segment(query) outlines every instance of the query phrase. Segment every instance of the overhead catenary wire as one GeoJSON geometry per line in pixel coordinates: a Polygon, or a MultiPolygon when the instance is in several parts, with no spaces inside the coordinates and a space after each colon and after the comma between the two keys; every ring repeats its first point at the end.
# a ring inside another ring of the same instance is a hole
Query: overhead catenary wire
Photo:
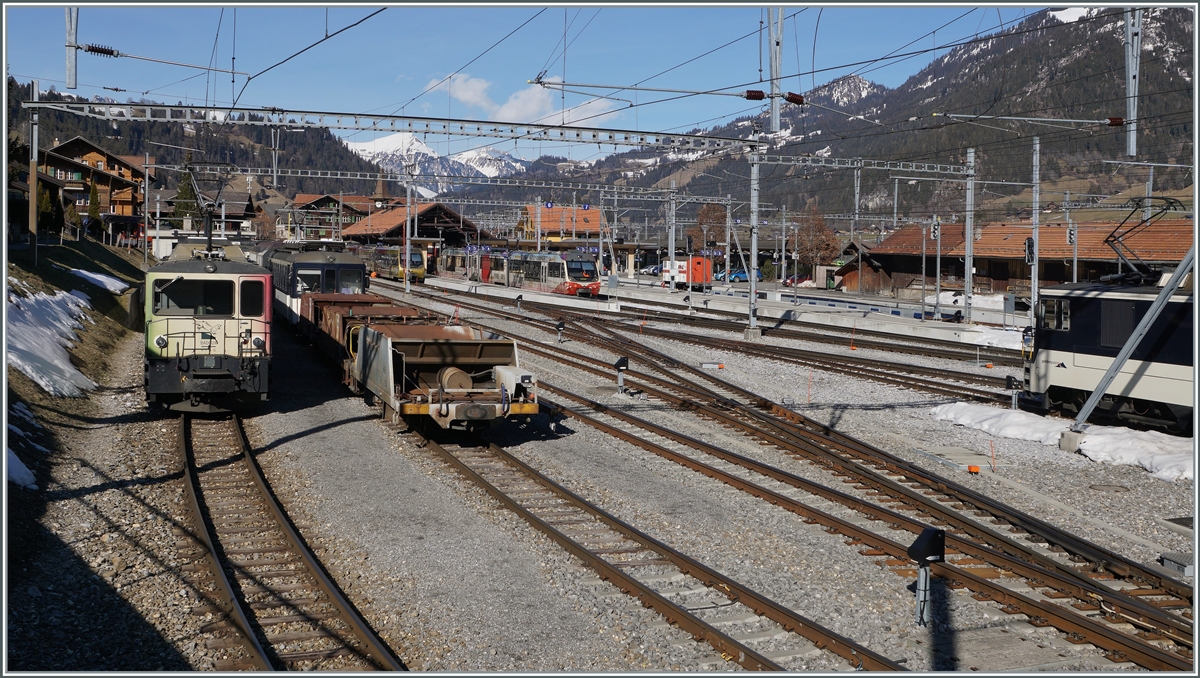
{"type": "Polygon", "coordinates": [[[389,8],[385,7],[370,14],[354,23],[336,31],[332,34],[328,34],[323,38],[313,43],[280,61],[248,77],[241,90],[234,99],[229,108],[231,109],[235,108],[246,88],[252,80],[282,65],[313,48],[334,37],[344,32],[361,24],[389,8]]]}

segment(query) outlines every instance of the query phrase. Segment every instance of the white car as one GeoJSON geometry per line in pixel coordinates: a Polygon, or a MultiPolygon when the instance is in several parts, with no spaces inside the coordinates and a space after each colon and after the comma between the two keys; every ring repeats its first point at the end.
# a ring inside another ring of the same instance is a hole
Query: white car
{"type": "Polygon", "coordinates": [[[658,275],[661,270],[661,265],[653,265],[647,266],[639,270],[639,274],[644,275],[658,275]]]}

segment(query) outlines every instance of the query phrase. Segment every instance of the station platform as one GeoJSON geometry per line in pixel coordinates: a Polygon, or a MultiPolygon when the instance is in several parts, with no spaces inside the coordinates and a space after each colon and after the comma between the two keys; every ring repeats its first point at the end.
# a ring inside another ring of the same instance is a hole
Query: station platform
{"type": "MultiPolygon", "coordinates": [[[[849,330],[857,328],[908,337],[920,337],[975,346],[984,345],[982,326],[920,319],[920,313],[905,309],[903,303],[866,301],[856,298],[838,298],[837,293],[813,294],[801,290],[795,295],[789,290],[768,290],[758,291],[757,325],[769,327],[773,319],[788,320],[849,330]]],[[[677,290],[623,280],[615,290],[606,284],[601,290],[609,296],[596,299],[537,292],[452,278],[430,276],[424,281],[427,287],[463,292],[512,301],[520,294],[526,301],[578,310],[617,312],[628,309],[629,304],[646,303],[673,308],[682,314],[716,311],[748,315],[748,290],[719,284],[708,293],[677,290]]]]}
{"type": "Polygon", "coordinates": [[[616,312],[621,310],[619,299],[608,297],[590,298],[532,291],[525,289],[486,284],[460,279],[428,276],[423,284],[428,287],[479,295],[485,298],[493,298],[514,301],[518,295],[526,301],[578,310],[616,312]]]}
{"type": "MultiPolygon", "coordinates": [[[[820,297],[807,297],[801,291],[794,303],[790,291],[759,291],[757,309],[757,325],[769,325],[772,319],[790,320],[851,330],[859,328],[909,337],[920,337],[980,346],[984,328],[978,326],[929,320],[921,321],[919,312],[906,314],[902,309],[886,304],[868,303],[854,299],[831,299],[820,297]]],[[[673,292],[665,288],[622,284],[617,293],[619,300],[625,304],[643,302],[673,307],[684,313],[708,310],[748,314],[749,299],[747,291],[718,285],[709,293],[677,290],[673,292]]]]}

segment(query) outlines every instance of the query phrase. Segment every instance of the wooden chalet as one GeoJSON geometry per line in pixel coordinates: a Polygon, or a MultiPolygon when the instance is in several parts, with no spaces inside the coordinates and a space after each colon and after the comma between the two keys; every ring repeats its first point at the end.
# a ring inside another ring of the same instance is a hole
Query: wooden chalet
{"type": "MultiPolygon", "coordinates": [[[[922,285],[922,268],[921,255],[923,237],[926,255],[925,268],[925,283],[930,289],[936,282],[937,268],[938,242],[929,237],[929,225],[907,224],[900,227],[890,236],[871,248],[871,259],[889,278],[891,284],[878,286],[875,293],[900,298],[920,298],[922,285]]],[[[940,227],[941,233],[941,277],[943,289],[955,289],[954,284],[962,285],[963,265],[950,254],[965,243],[965,224],[942,223],[940,227]]]]}
{"type": "MultiPolygon", "coordinates": [[[[416,211],[416,231],[414,238],[429,242],[441,241],[444,246],[459,246],[474,242],[491,239],[495,236],[447,205],[439,202],[418,202],[413,205],[416,211]]],[[[347,240],[354,240],[364,244],[393,243],[402,242],[404,235],[404,224],[409,214],[406,210],[403,199],[391,199],[384,208],[370,213],[342,229],[342,237],[347,240]]]]}
{"type": "Polygon", "coordinates": [[[64,198],[75,201],[77,211],[86,215],[92,185],[96,187],[102,214],[124,216],[140,216],[142,212],[144,182],[146,178],[145,158],[137,156],[121,156],[111,153],[82,137],[76,137],[64,143],[57,143],[49,150],[39,152],[39,172],[64,182],[64,198]]]}

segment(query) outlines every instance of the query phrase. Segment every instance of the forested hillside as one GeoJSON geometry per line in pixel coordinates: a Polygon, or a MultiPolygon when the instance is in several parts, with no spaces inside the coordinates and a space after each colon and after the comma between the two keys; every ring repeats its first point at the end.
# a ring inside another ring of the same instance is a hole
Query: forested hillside
{"type": "MultiPolygon", "coordinates": [[[[185,151],[147,144],[147,140],[161,144],[198,149],[192,156],[197,161],[229,162],[242,167],[272,167],[271,136],[269,128],[250,125],[197,125],[189,132],[183,124],[155,122],[113,122],[54,112],[44,112],[39,115],[39,148],[50,149],[55,139],[64,142],[76,136],[82,136],[118,155],[143,155],[148,151],[158,164],[178,164],[183,162],[185,151]]],[[[327,130],[305,129],[299,131],[285,130],[281,135],[278,167],[329,169],[353,171],[378,171],[373,165],[352,153],[327,130]]],[[[338,191],[371,193],[375,185],[362,184],[347,186],[345,182],[325,179],[280,177],[283,192],[290,197],[299,192],[317,193],[338,191]]],[[[32,99],[31,83],[20,84],[10,77],[8,81],[9,133],[19,135],[23,143],[27,140],[29,115],[20,102],[32,99]]],[[[51,91],[40,96],[42,101],[81,100],[72,95],[51,91]]],[[[160,172],[165,188],[174,188],[179,178],[168,172],[160,172]]],[[[163,103],[142,100],[136,103],[163,103]]]]}

